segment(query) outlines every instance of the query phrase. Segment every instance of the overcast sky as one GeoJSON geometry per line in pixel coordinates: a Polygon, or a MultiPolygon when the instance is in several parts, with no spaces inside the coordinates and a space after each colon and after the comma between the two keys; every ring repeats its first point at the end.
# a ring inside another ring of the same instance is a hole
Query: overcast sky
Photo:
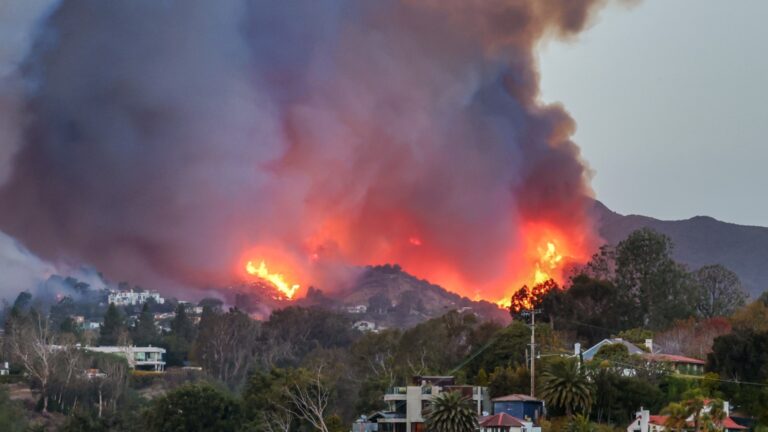
{"type": "Polygon", "coordinates": [[[697,215],[707,215],[730,222],[768,226],[768,200],[764,191],[768,183],[768,147],[765,139],[768,134],[768,33],[768,0],[647,0],[630,9],[611,7],[603,11],[594,27],[571,44],[551,43],[541,51],[542,99],[562,102],[579,124],[575,139],[595,173],[592,183],[600,200],[617,212],[642,214],[667,219],[682,219],[697,215]]]}

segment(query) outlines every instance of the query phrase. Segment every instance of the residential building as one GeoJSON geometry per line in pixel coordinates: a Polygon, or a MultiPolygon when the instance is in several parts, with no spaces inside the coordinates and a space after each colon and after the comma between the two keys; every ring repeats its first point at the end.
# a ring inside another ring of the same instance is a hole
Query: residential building
{"type": "Polygon", "coordinates": [[[544,414],[544,401],[524,394],[513,394],[492,399],[493,413],[497,415],[502,413],[518,419],[522,419],[528,421],[538,421],[544,414]]]}
{"type": "MultiPolygon", "coordinates": [[[[652,339],[646,339],[644,345],[644,350],[629,341],[617,338],[603,340],[583,352],[579,343],[575,343],[574,355],[578,357],[580,356],[583,361],[588,361],[592,360],[602,347],[607,345],[620,344],[624,345],[630,355],[636,356],[645,360],[649,363],[666,365],[677,373],[685,375],[702,375],[704,372],[705,361],[680,355],[668,354],[654,351],[654,347],[652,339]]],[[[631,376],[636,373],[629,365],[624,371],[625,376],[631,376]]]]}
{"type": "Polygon", "coordinates": [[[484,417],[479,419],[479,432],[541,432],[541,428],[534,425],[533,421],[520,419],[504,412],[484,417]]]}
{"type": "Polygon", "coordinates": [[[592,360],[602,347],[606,345],[621,344],[626,347],[630,355],[640,355],[648,352],[638,347],[632,343],[621,338],[613,338],[609,339],[604,339],[588,349],[580,353],[580,344],[576,343],[575,354],[580,356],[584,361],[588,361],[592,360]]]}
{"type": "Polygon", "coordinates": [[[490,402],[487,389],[483,387],[464,385],[456,385],[454,377],[450,376],[415,376],[410,386],[390,388],[384,396],[384,400],[389,405],[388,410],[384,412],[377,418],[378,432],[421,432],[425,431],[424,420],[424,411],[428,406],[431,400],[442,392],[451,391],[458,391],[471,399],[479,416],[490,409],[490,402]]]}
{"type": "Polygon", "coordinates": [[[9,364],[9,362],[4,362],[0,363],[0,376],[2,376],[9,375],[10,371],[9,364]]]}
{"type": "Polygon", "coordinates": [[[165,367],[164,357],[166,350],[162,348],[149,346],[147,347],[125,346],[101,346],[97,347],[82,347],[88,351],[106,353],[124,356],[128,361],[129,366],[134,369],[149,370],[160,372],[164,371],[165,367]]]}
{"type": "Polygon", "coordinates": [[[347,313],[354,314],[365,314],[367,311],[367,306],[362,304],[360,305],[345,306],[344,309],[347,313]]]}
{"type": "Polygon", "coordinates": [[[362,321],[358,321],[353,324],[353,328],[362,332],[375,332],[377,331],[376,324],[373,322],[360,320],[362,321]]]}
{"type": "Polygon", "coordinates": [[[155,303],[162,304],[166,301],[157,291],[146,291],[148,290],[137,291],[131,290],[111,290],[108,296],[108,303],[113,303],[117,306],[139,305],[144,303],[150,299],[154,299],[155,303]]]}
{"type": "MultiPolygon", "coordinates": [[[[654,432],[673,431],[665,425],[669,416],[659,415],[651,415],[649,411],[641,408],[636,414],[636,419],[626,428],[627,432],[654,432]]],[[[736,432],[749,429],[737,423],[731,418],[730,406],[728,402],[724,402],[723,407],[725,414],[725,419],[718,425],[723,432],[736,432]]],[[[702,412],[707,414],[711,408],[711,404],[708,400],[702,412]]],[[[693,430],[694,426],[693,415],[687,419],[690,429],[693,430]]]]}
{"type": "Polygon", "coordinates": [[[96,320],[85,320],[81,326],[83,330],[99,330],[102,324],[100,321],[96,320]]]}

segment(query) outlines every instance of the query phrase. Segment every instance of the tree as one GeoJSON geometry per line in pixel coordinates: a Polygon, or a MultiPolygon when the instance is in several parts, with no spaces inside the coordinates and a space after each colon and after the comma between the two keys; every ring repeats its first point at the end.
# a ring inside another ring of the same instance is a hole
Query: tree
{"type": "Polygon", "coordinates": [[[242,393],[242,404],[243,412],[248,428],[254,430],[272,432],[288,432],[295,421],[292,411],[286,408],[290,406],[291,402],[285,390],[293,385],[299,373],[296,369],[272,369],[268,372],[262,371],[256,371],[249,376],[242,393]]]}
{"type": "Polygon", "coordinates": [[[768,377],[768,332],[739,331],[723,336],[717,337],[714,341],[712,352],[707,356],[707,370],[717,372],[722,377],[730,380],[756,382],[764,382],[768,377]]]}
{"type": "Polygon", "coordinates": [[[42,411],[47,413],[49,400],[49,385],[58,365],[57,358],[61,352],[50,348],[54,343],[54,335],[50,330],[48,321],[38,313],[33,308],[27,317],[15,318],[9,340],[10,346],[13,359],[21,365],[40,389],[42,401],[42,411]]]}
{"type": "Polygon", "coordinates": [[[122,315],[113,302],[110,304],[104,316],[104,323],[100,329],[99,344],[103,346],[111,346],[118,345],[125,332],[125,323],[122,315]]]}
{"type": "Polygon", "coordinates": [[[616,285],[633,305],[638,324],[654,328],[662,328],[676,319],[684,319],[693,314],[693,304],[696,290],[692,287],[685,269],[671,258],[673,244],[668,237],[649,228],[643,228],[632,233],[617,245],[615,258],[616,268],[616,285]]]}
{"type": "Polygon", "coordinates": [[[698,290],[698,300],[696,306],[699,313],[702,317],[707,318],[722,316],[730,316],[737,308],[744,306],[747,295],[737,275],[722,265],[709,265],[701,268],[693,274],[694,281],[698,290]]]}
{"type": "Polygon", "coordinates": [[[497,367],[492,373],[489,379],[489,393],[492,398],[518,393],[526,393],[530,392],[530,370],[526,367],[521,365],[516,367],[509,366],[505,368],[503,367],[497,367]]]}
{"type": "Polygon", "coordinates": [[[673,402],[662,410],[662,414],[668,416],[665,422],[665,426],[676,432],[683,432],[687,427],[687,420],[689,416],[688,410],[683,404],[679,403],[673,402]]]}
{"type": "Polygon", "coordinates": [[[539,394],[549,405],[563,409],[569,418],[577,411],[589,412],[592,404],[592,389],[589,381],[583,370],[575,359],[568,359],[551,363],[540,376],[539,394]]]}
{"type": "Polygon", "coordinates": [[[444,391],[432,399],[425,413],[425,422],[427,430],[433,432],[471,432],[477,430],[477,416],[472,406],[471,400],[457,391],[444,391]]]}
{"type": "Polygon", "coordinates": [[[146,425],[149,430],[158,432],[175,431],[203,432],[210,431],[233,432],[237,430],[241,421],[241,410],[236,400],[217,389],[207,384],[193,384],[180,387],[155,400],[146,414],[146,425]]]}
{"type": "Polygon", "coordinates": [[[193,323],[187,314],[185,304],[179,303],[176,309],[174,318],[171,320],[170,325],[171,332],[175,334],[178,337],[190,343],[195,339],[196,333],[196,329],[193,323]]]}
{"type": "Polygon", "coordinates": [[[245,377],[254,355],[260,328],[257,322],[251,320],[249,316],[236,309],[232,309],[224,314],[212,314],[201,321],[198,337],[193,348],[194,356],[200,365],[216,378],[226,383],[232,388],[237,387],[245,377]]]}
{"type": "MultiPolygon", "coordinates": [[[[144,303],[143,307],[132,333],[133,342],[138,346],[145,346],[153,344],[157,344],[158,334],[154,321],[154,314],[151,312],[148,304],[144,303]]],[[[106,324],[106,316],[105,318],[105,326],[106,324]]]]}
{"type": "Polygon", "coordinates": [[[167,355],[166,360],[168,365],[177,366],[184,365],[189,359],[189,354],[197,334],[197,329],[187,314],[185,304],[179,303],[176,308],[176,312],[174,317],[170,323],[170,333],[164,336],[164,343],[167,350],[167,355]]]}
{"type": "Polygon", "coordinates": [[[321,432],[330,432],[326,420],[326,409],[328,405],[330,397],[330,389],[323,383],[322,376],[322,365],[314,371],[300,370],[296,380],[284,389],[285,393],[290,402],[284,409],[294,416],[307,422],[315,429],[321,432]]]}
{"type": "Polygon", "coordinates": [[[565,290],[549,290],[540,304],[543,311],[543,321],[549,321],[557,330],[569,330],[574,332],[576,338],[591,345],[611,336],[611,331],[616,329],[621,330],[633,325],[630,319],[633,312],[632,305],[627,301],[626,296],[622,296],[614,283],[609,280],[594,278],[582,273],[571,278],[571,286],[565,290]]]}
{"type": "Polygon", "coordinates": [[[539,308],[548,292],[556,291],[560,289],[558,285],[552,278],[544,282],[539,283],[530,288],[526,284],[522,287],[511,296],[509,311],[513,318],[519,318],[521,313],[529,310],[539,308]]]}
{"type": "Polygon", "coordinates": [[[596,430],[595,426],[590,422],[589,417],[582,414],[576,414],[571,420],[568,425],[567,432],[595,432],[596,430]]]}

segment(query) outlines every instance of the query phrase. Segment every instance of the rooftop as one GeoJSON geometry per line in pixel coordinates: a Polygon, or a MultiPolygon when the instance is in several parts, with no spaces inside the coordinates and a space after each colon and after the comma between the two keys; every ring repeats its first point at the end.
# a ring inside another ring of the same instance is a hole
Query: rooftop
{"type": "Polygon", "coordinates": [[[506,413],[501,413],[486,417],[480,418],[479,425],[484,428],[503,427],[524,427],[525,425],[522,420],[510,415],[506,413]]]}
{"type": "Polygon", "coordinates": [[[512,394],[492,399],[493,402],[499,402],[520,401],[528,401],[541,402],[541,400],[531,396],[523,394],[512,394]]]}

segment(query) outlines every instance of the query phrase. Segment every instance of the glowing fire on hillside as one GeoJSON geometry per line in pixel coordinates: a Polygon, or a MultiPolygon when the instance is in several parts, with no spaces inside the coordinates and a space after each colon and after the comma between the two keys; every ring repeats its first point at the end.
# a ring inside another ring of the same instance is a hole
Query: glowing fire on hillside
{"type": "Polygon", "coordinates": [[[497,276],[483,280],[473,277],[460,265],[448,265],[443,258],[443,252],[439,247],[441,239],[424,240],[424,235],[409,235],[396,242],[383,242],[365,250],[350,251],[343,240],[331,241],[327,238],[347,239],[342,230],[326,231],[324,236],[313,237],[302,253],[294,256],[285,253],[278,247],[253,249],[245,254],[247,260],[241,261],[248,277],[256,277],[273,284],[288,301],[300,295],[298,282],[334,289],[333,284],[318,282],[317,275],[323,273],[323,266],[332,265],[339,257],[358,266],[391,263],[399,264],[407,272],[417,277],[426,279],[450,291],[476,299],[492,301],[502,307],[509,307],[515,294],[519,304],[521,295],[531,295],[530,304],[535,296],[563,283],[565,270],[572,264],[586,261],[590,254],[590,243],[577,236],[567,236],[549,223],[525,223],[521,229],[520,240],[507,254],[506,265],[500,269],[497,276]]]}
{"type": "Polygon", "coordinates": [[[253,261],[247,261],[245,268],[246,272],[250,275],[255,276],[272,284],[276,288],[288,299],[293,299],[300,286],[299,284],[292,284],[286,281],[286,279],[284,275],[280,273],[270,273],[270,272],[265,261],[262,259],[257,267],[253,261]]]}

